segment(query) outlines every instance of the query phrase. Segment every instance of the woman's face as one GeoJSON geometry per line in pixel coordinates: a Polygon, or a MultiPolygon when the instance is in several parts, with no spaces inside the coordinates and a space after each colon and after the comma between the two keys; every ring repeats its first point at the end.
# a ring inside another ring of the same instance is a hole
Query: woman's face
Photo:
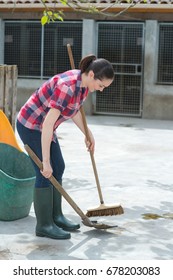
{"type": "Polygon", "coordinates": [[[109,86],[113,81],[111,78],[111,80],[109,79],[105,79],[101,80],[97,79],[94,79],[94,75],[93,71],[90,71],[88,74],[88,84],[87,86],[90,92],[99,91],[103,92],[101,91],[105,90],[103,89],[109,86]]]}

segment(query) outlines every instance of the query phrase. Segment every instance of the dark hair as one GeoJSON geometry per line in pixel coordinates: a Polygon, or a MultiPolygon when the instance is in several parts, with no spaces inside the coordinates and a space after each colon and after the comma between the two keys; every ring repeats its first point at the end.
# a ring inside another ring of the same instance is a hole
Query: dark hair
{"type": "Polygon", "coordinates": [[[92,55],[88,55],[81,59],[80,63],[79,64],[79,68],[81,71],[81,73],[85,73],[88,74],[91,69],[94,73],[94,79],[100,79],[98,80],[109,79],[114,79],[114,70],[111,64],[108,60],[101,58],[97,59],[95,55],[91,54],[92,55]]]}

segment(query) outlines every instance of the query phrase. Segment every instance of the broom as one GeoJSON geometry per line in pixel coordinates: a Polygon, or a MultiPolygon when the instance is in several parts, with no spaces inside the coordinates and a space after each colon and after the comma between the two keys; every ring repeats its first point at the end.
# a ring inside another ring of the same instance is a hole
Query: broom
{"type": "MultiPolygon", "coordinates": [[[[90,156],[94,173],[97,187],[98,192],[100,201],[100,206],[92,209],[87,210],[86,216],[88,217],[101,216],[105,216],[120,215],[124,213],[124,211],[121,205],[120,204],[114,205],[105,205],[104,202],[100,184],[97,171],[96,165],[93,153],[90,150],[90,156]]],[[[82,117],[84,128],[86,139],[91,143],[87,125],[85,114],[83,107],[81,107],[80,110],[82,117]]],[[[67,44],[68,53],[71,65],[71,68],[73,69],[75,68],[74,61],[70,44],[67,44]]]]}

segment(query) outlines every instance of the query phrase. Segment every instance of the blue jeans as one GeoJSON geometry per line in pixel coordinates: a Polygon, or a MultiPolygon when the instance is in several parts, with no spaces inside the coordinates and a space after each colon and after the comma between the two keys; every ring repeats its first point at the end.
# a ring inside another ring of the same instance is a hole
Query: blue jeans
{"type": "MultiPolygon", "coordinates": [[[[35,153],[42,162],[42,158],[41,137],[41,132],[36,130],[29,129],[24,126],[17,120],[16,127],[19,135],[23,143],[28,145],[35,153]]],[[[53,175],[59,182],[62,180],[63,172],[64,174],[65,165],[64,161],[59,144],[58,139],[56,139],[56,142],[51,141],[50,152],[50,160],[53,171],[53,175]]],[[[51,185],[50,181],[43,176],[42,175],[39,169],[36,164],[32,161],[33,164],[35,169],[36,175],[35,187],[37,188],[41,188],[48,187],[51,185]]]]}

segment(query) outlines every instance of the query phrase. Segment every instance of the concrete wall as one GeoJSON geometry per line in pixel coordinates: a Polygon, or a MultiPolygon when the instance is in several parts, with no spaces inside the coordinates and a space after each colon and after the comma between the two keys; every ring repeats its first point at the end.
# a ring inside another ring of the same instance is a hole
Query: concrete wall
{"type": "Polygon", "coordinates": [[[19,110],[31,95],[34,91],[42,85],[44,81],[39,79],[18,79],[17,84],[17,110],[19,110]]]}
{"type": "MultiPolygon", "coordinates": [[[[83,28],[82,47],[82,57],[89,54],[95,54],[96,56],[96,24],[95,20],[89,19],[84,19],[83,22],[83,28]]],[[[92,115],[93,111],[92,110],[92,93],[89,93],[87,99],[84,104],[85,113],[89,115],[92,115]]]]}
{"type": "Polygon", "coordinates": [[[152,119],[162,119],[173,120],[173,86],[169,85],[159,85],[156,83],[157,75],[157,64],[158,38],[157,33],[158,35],[158,22],[153,20],[147,20],[146,23],[145,44],[144,63],[144,78],[143,101],[143,113],[142,117],[152,119]]]}

